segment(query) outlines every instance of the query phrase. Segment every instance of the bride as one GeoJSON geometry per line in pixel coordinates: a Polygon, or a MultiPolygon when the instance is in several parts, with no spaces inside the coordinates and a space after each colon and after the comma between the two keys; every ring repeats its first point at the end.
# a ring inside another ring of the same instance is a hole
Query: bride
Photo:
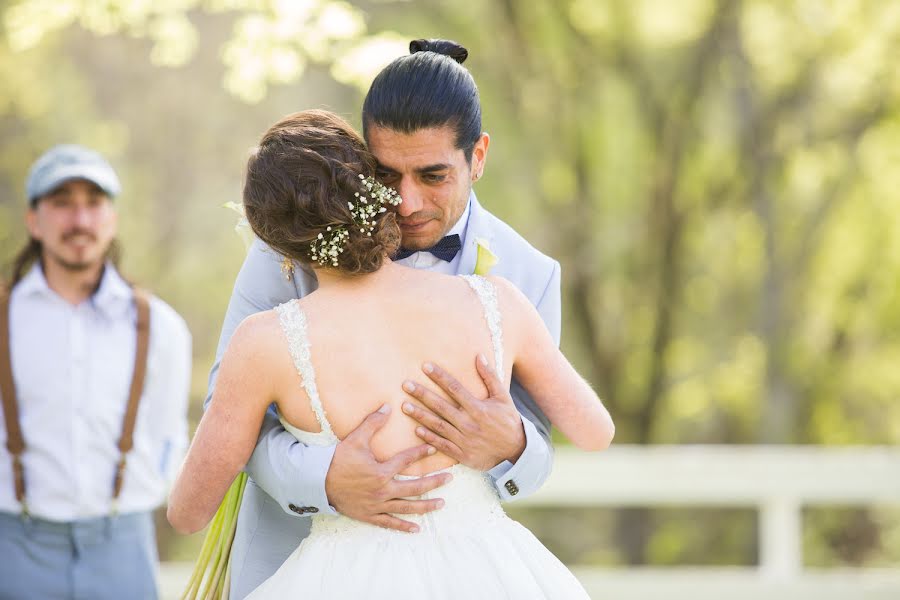
{"type": "MultiPolygon", "coordinates": [[[[409,398],[402,387],[427,357],[438,356],[465,388],[488,395],[477,369],[493,368],[506,383],[514,374],[553,423],[580,449],[603,450],[615,433],[611,418],[596,395],[559,351],[531,303],[505,278],[445,275],[398,266],[390,260],[399,247],[400,233],[391,208],[402,201],[395,191],[374,180],[375,164],[358,134],[338,116],[322,111],[307,111],[288,116],[270,128],[249,160],[244,190],[245,213],[256,235],[286,258],[313,268],[320,284],[316,292],[247,318],[235,332],[223,358],[214,396],[201,421],[169,500],[168,519],[180,532],[193,532],[207,526],[233,480],[251,456],[266,408],[274,402],[285,428],[305,444],[334,445],[378,407],[392,416],[372,440],[372,450],[381,461],[417,443],[416,423],[399,409],[409,398]]],[[[588,598],[574,576],[526,529],[506,516],[487,475],[459,464],[432,448],[429,455],[398,476],[411,479],[439,471],[449,472],[453,479],[440,490],[442,509],[415,518],[418,534],[385,529],[337,515],[313,515],[312,531],[276,573],[251,594],[251,599],[337,599],[364,598],[499,599],[588,598]]]]}

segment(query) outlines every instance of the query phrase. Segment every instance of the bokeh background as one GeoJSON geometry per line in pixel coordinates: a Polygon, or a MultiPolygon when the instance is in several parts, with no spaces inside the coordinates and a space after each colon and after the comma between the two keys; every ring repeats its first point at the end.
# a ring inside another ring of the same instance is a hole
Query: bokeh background
{"type": "MultiPolygon", "coordinates": [[[[124,273],[154,290],[186,318],[195,339],[191,421],[198,420],[222,319],[245,248],[226,203],[240,201],[242,170],[249,150],[268,126],[286,113],[317,106],[337,111],[359,127],[362,98],[373,75],[417,37],[456,39],[470,50],[467,64],[479,85],[491,146],[486,174],[476,187],[481,202],[563,265],[563,348],[605,400],[617,423],[617,444],[753,444],[898,445],[900,432],[900,2],[881,0],[502,0],[476,2],[375,0],[350,4],[325,0],[7,0],[0,7],[0,250],[7,261],[24,242],[24,181],[29,164],[52,144],[77,141],[108,155],[124,181],[120,207],[124,273]]],[[[670,508],[510,509],[566,563],[604,565],[753,565],[758,559],[755,510],[670,508]]],[[[895,506],[834,506],[804,510],[803,556],[806,566],[900,566],[900,513],[895,506]]],[[[178,537],[159,519],[162,560],[190,560],[200,539],[178,537]]]]}

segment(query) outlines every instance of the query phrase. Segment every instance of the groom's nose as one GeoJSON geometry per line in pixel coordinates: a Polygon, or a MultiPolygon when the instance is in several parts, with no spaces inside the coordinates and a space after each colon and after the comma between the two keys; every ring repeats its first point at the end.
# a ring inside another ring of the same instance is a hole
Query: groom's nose
{"type": "Polygon", "coordinates": [[[422,191],[419,186],[416,185],[414,181],[409,181],[410,178],[403,178],[400,183],[397,190],[403,200],[397,207],[398,214],[402,217],[407,217],[419,211],[423,208],[422,191]]]}

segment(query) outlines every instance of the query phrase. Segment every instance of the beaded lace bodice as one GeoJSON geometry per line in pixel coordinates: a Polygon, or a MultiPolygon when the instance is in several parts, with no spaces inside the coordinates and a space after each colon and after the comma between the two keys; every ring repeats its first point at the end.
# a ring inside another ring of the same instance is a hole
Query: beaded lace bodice
{"type": "MultiPolygon", "coordinates": [[[[317,433],[296,428],[280,416],[281,424],[299,441],[307,445],[328,446],[339,442],[332,429],[319,396],[311,356],[311,347],[307,330],[307,318],[296,299],[275,307],[293,360],[321,430],[317,433]]],[[[426,515],[402,515],[404,519],[425,525],[445,522],[449,526],[463,518],[470,524],[473,517],[494,518],[503,514],[495,489],[485,474],[459,464],[446,469],[454,475],[453,481],[435,492],[437,497],[445,499],[445,509],[426,515]]],[[[503,347],[501,318],[495,285],[479,275],[461,275],[478,297],[483,308],[484,317],[491,336],[497,373],[503,373],[503,347]]],[[[406,535],[395,531],[382,529],[341,516],[317,515],[313,518],[313,533],[345,534],[352,530],[368,531],[367,535],[372,535],[372,530],[378,530],[379,535],[406,535]]],[[[414,478],[398,474],[397,478],[414,478]]],[[[428,498],[430,493],[421,497],[428,498]]]]}
{"type": "Polygon", "coordinates": [[[276,307],[280,323],[288,342],[289,349],[295,366],[300,376],[304,388],[321,429],[317,432],[310,432],[294,427],[281,416],[278,418],[286,430],[296,437],[299,441],[308,445],[327,446],[335,444],[339,441],[334,434],[318,394],[308,336],[306,315],[300,308],[297,300],[293,300],[276,307]]]}

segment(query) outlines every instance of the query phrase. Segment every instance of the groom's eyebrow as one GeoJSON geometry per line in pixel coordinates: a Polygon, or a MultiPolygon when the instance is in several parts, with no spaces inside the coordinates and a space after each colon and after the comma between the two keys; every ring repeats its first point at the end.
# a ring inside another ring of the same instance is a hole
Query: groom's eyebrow
{"type": "MultiPolygon", "coordinates": [[[[416,168],[414,172],[421,174],[426,173],[430,173],[447,170],[451,168],[451,164],[441,163],[434,164],[416,168]]],[[[382,173],[397,174],[400,172],[395,169],[379,162],[376,165],[377,172],[382,173]]]]}
{"type": "Polygon", "coordinates": [[[446,170],[450,168],[449,164],[438,163],[440,164],[436,164],[430,165],[416,169],[417,173],[431,173],[446,170]]]}

